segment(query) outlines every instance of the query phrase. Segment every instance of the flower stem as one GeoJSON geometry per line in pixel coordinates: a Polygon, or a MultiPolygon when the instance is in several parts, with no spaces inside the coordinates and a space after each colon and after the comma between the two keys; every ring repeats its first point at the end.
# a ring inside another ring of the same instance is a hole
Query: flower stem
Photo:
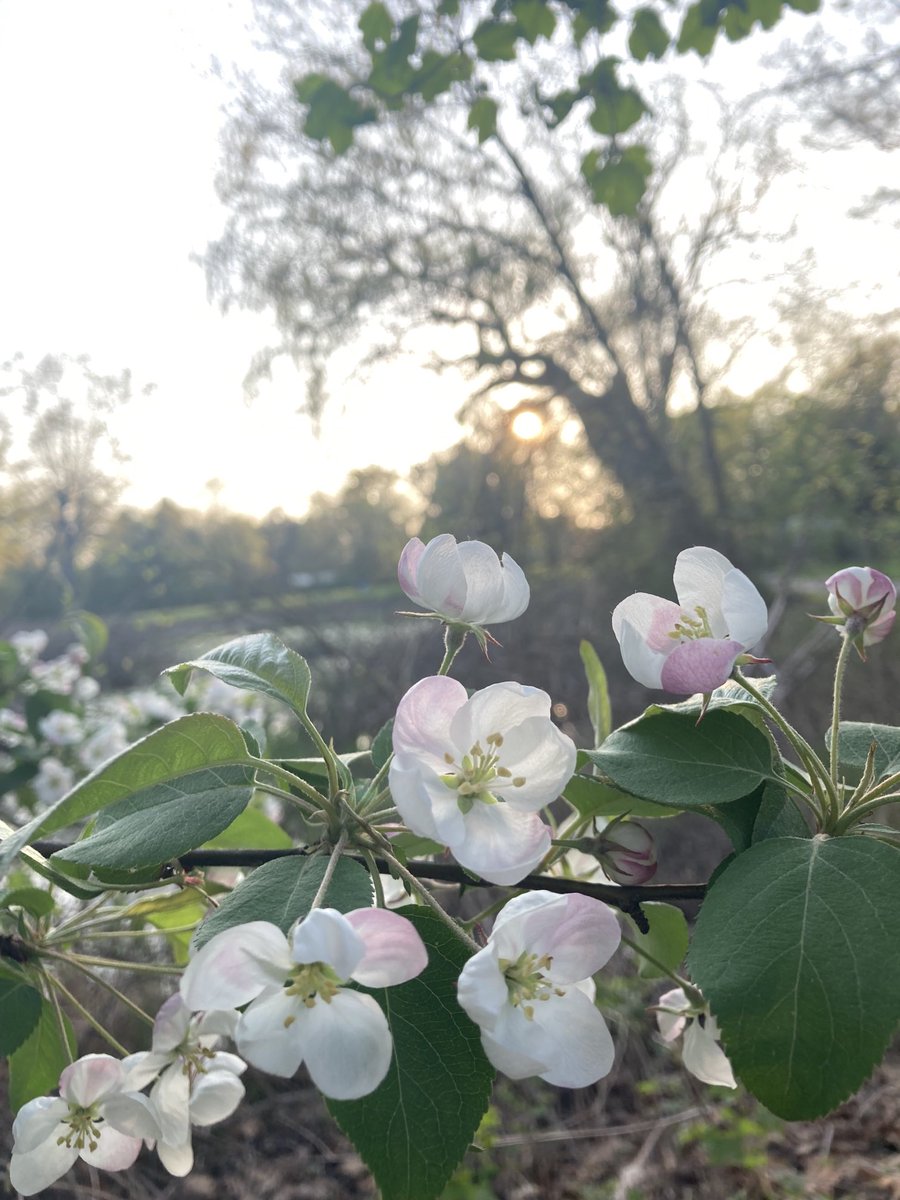
{"type": "Polygon", "coordinates": [[[47,974],[53,987],[59,990],[69,1003],[73,1005],[92,1028],[123,1058],[128,1056],[129,1052],[89,1011],[69,990],[56,976],[47,974]]]}
{"type": "Polygon", "coordinates": [[[411,888],[439,917],[442,921],[454,934],[473,954],[478,952],[482,948],[465,931],[443,908],[426,887],[392,855],[383,847],[380,852],[381,856],[395,873],[401,877],[411,888]]]}
{"type": "Polygon", "coordinates": [[[310,912],[321,906],[328,890],[348,839],[347,831],[343,830],[340,835],[332,851],[322,879],[309,908],[310,912]]]}
{"type": "Polygon", "coordinates": [[[465,627],[447,623],[445,627],[444,635],[445,653],[442,661],[437,671],[437,675],[448,675],[453,662],[465,642],[468,631],[465,627]]]}
{"type": "Polygon", "coordinates": [[[839,732],[841,699],[844,677],[847,661],[852,644],[851,639],[844,634],[841,639],[841,644],[837,660],[834,679],[833,704],[830,745],[830,776],[837,787],[840,782],[838,777],[839,765],[839,732]]]}
{"type": "Polygon", "coordinates": [[[89,955],[73,954],[66,957],[68,961],[93,966],[108,967],[113,969],[163,975],[182,975],[182,968],[162,964],[138,963],[89,955]]]}
{"type": "Polygon", "coordinates": [[[743,675],[739,668],[735,667],[733,677],[757,702],[766,714],[781,731],[795,751],[809,774],[811,783],[820,802],[821,810],[815,815],[826,824],[829,813],[836,815],[838,808],[836,785],[819,757],[798,731],[795,730],[779,711],[750,680],[743,675]]]}
{"type": "Polygon", "coordinates": [[[48,976],[50,998],[54,1011],[60,1035],[61,1044],[70,1065],[75,1061],[69,1039],[64,1017],[57,992],[53,985],[53,978],[48,976]]]}
{"type": "Polygon", "coordinates": [[[687,980],[669,968],[634,940],[622,932],[621,939],[622,943],[626,945],[645,959],[684,990],[689,999],[701,1006],[705,1004],[699,991],[687,980]]]}
{"type": "Polygon", "coordinates": [[[112,994],[138,1017],[152,1026],[155,1021],[149,1014],[111,983],[89,968],[69,956],[53,952],[44,952],[43,956],[66,963],[77,970],[112,994]]]}

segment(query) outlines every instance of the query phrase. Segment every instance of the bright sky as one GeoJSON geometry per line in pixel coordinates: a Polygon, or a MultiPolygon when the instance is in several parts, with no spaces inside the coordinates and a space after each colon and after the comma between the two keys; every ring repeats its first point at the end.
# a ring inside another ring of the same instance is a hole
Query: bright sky
{"type": "MultiPolygon", "coordinates": [[[[189,258],[220,232],[226,215],[214,193],[225,86],[209,69],[210,60],[252,65],[251,0],[192,0],[171,5],[157,0],[5,0],[0,6],[0,150],[4,181],[0,205],[0,362],[21,350],[30,364],[49,352],[87,353],[101,372],[132,368],[137,388],[154,382],[152,396],[136,396],[117,421],[117,432],[130,459],[127,502],[149,506],[166,494],[182,504],[206,507],[208,480],[222,480],[221,504],[260,515],[277,506],[299,514],[314,490],[336,491],[348,470],[371,462],[401,470],[459,439],[454,413],[466,397],[459,378],[437,376],[409,361],[380,368],[366,385],[349,385],[327,412],[319,441],[296,410],[302,400],[302,379],[286,365],[251,403],[240,386],[253,352],[274,337],[266,316],[236,313],[223,317],[207,301],[203,271],[189,258]]],[[[824,270],[853,278],[861,263],[885,264],[882,234],[857,221],[839,238],[824,238],[824,270]]],[[[853,203],[845,163],[815,167],[805,184],[826,230],[853,203]]],[[[717,69],[727,73],[732,67],[716,51],[717,69]]]]}

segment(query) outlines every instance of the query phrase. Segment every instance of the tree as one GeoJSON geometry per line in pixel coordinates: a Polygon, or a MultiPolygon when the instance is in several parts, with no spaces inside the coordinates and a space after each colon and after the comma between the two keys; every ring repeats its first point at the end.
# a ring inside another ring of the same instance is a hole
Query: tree
{"type": "Polygon", "coordinates": [[[8,381],[0,390],[11,412],[18,403],[16,428],[9,421],[10,447],[0,468],[4,499],[2,524],[6,537],[18,544],[18,558],[42,558],[52,576],[70,598],[75,591],[77,569],[93,540],[107,522],[124,483],[115,470],[124,459],[106,421],[109,415],[130,398],[131,372],[105,375],[93,369],[87,356],[47,355],[31,370],[24,365],[22,354],[0,367],[8,381]]]}
{"type": "MultiPolygon", "coordinates": [[[[465,130],[467,109],[451,97],[434,110],[398,109],[336,160],[321,144],[302,135],[303,115],[287,90],[276,96],[249,80],[230,128],[221,192],[233,214],[221,239],[209,247],[206,260],[211,288],[223,302],[273,309],[283,341],[259,353],[251,374],[258,377],[283,352],[299,357],[310,371],[312,410],[324,401],[330,357],[365,329],[382,334],[369,358],[391,353],[416,324],[463,332],[461,353],[441,352],[446,340],[435,332],[435,365],[460,367],[480,395],[512,385],[534,405],[563,400],[581,423],[590,448],[622,494],[621,519],[638,520],[671,550],[690,539],[728,545],[728,507],[709,403],[718,371],[705,351],[711,336],[726,332],[708,290],[722,274],[717,255],[757,236],[751,209],[770,178],[744,128],[720,110],[715,161],[703,181],[697,180],[701,149],[676,86],[658,91],[657,170],[635,217],[615,219],[596,205],[580,168],[588,135],[575,124],[564,134],[548,127],[534,90],[577,69],[577,59],[517,62],[507,90],[517,115],[499,119],[494,135],[481,146],[465,130]],[[708,502],[671,452],[669,430],[674,399],[693,409],[714,491],[708,502]]],[[[261,9],[272,46],[285,56],[289,79],[302,63],[333,70],[356,56],[358,45],[324,45],[291,7],[273,0],[261,9]]],[[[345,5],[336,26],[345,30],[355,9],[345,5]]],[[[727,340],[738,346],[747,331],[730,329],[727,340]]]]}

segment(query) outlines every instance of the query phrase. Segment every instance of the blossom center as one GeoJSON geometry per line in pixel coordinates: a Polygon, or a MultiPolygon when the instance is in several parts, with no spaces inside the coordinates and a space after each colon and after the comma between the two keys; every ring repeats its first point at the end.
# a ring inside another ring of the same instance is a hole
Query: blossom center
{"type": "Polygon", "coordinates": [[[457,793],[458,806],[463,813],[469,813],[477,800],[489,804],[498,802],[491,789],[508,784],[519,788],[527,782],[524,776],[513,777],[509,768],[500,765],[499,751],[503,744],[503,735],[498,732],[492,732],[485,738],[487,749],[483,748],[480,741],[476,741],[458,763],[449,752],[444,755],[445,761],[453,770],[441,776],[444,783],[457,793]]]}
{"type": "Polygon", "coordinates": [[[182,1066],[182,1072],[193,1081],[197,1075],[207,1073],[207,1065],[206,1061],[214,1057],[215,1051],[211,1048],[205,1046],[199,1041],[195,1039],[186,1039],[176,1049],[175,1053],[176,1059],[180,1059],[182,1066]]]}
{"type": "Polygon", "coordinates": [[[554,986],[545,973],[552,966],[552,957],[547,954],[539,956],[533,953],[523,952],[517,960],[500,959],[500,968],[505,980],[510,1003],[514,1006],[519,1007],[529,1020],[533,1019],[534,1013],[533,1001],[546,1001],[555,996],[564,996],[565,990],[554,986]]]}
{"type": "Polygon", "coordinates": [[[57,1144],[81,1151],[87,1147],[91,1153],[97,1149],[102,1129],[102,1119],[99,1113],[99,1103],[86,1107],[70,1104],[68,1116],[63,1123],[69,1126],[69,1134],[58,1137],[57,1144]]]}
{"type": "MultiPolygon", "coordinates": [[[[302,965],[285,983],[285,994],[297,997],[305,1007],[312,1008],[318,998],[329,1004],[340,989],[342,982],[332,968],[321,962],[302,965]]],[[[285,1019],[286,1026],[294,1022],[294,1016],[285,1019]]]]}
{"type": "Polygon", "coordinates": [[[712,638],[714,634],[711,628],[707,612],[703,606],[698,605],[693,610],[696,616],[691,616],[682,612],[681,617],[672,630],[666,636],[677,641],[694,640],[705,638],[712,638]]]}

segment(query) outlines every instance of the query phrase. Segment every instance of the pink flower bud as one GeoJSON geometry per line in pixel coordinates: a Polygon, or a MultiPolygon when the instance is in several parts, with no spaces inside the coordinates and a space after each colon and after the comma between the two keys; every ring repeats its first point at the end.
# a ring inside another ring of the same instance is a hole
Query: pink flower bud
{"type": "Polygon", "coordinates": [[[842,568],[825,582],[829,592],[828,603],[835,618],[845,618],[838,628],[858,645],[866,646],[882,640],[889,632],[895,620],[896,588],[886,575],[869,567],[855,567],[842,568]]]}
{"type": "Polygon", "coordinates": [[[596,853],[606,875],[614,882],[624,885],[640,885],[649,881],[656,874],[657,864],[656,848],[651,833],[642,825],[633,821],[618,821],[609,827],[599,838],[596,853]]]}

